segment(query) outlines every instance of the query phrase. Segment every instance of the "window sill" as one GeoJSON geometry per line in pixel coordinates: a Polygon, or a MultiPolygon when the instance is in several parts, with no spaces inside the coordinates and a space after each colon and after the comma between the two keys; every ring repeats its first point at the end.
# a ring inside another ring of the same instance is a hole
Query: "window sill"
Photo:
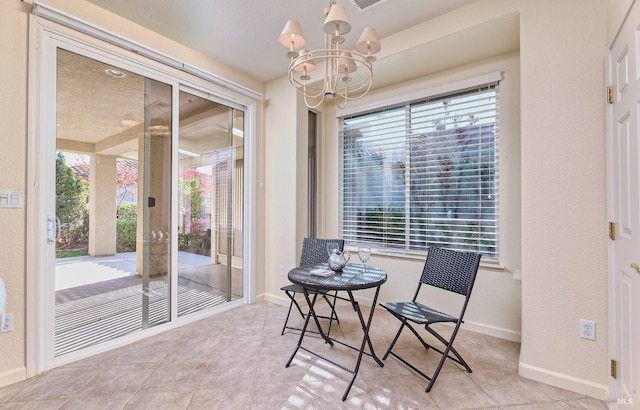
{"type": "MultiPolygon", "coordinates": [[[[373,248],[372,246],[371,251],[372,256],[378,256],[385,257],[408,260],[424,261],[426,258],[426,252],[397,250],[373,248]]],[[[480,264],[480,269],[484,270],[501,271],[506,271],[505,267],[501,264],[499,260],[491,258],[486,258],[482,257],[480,264]]],[[[345,249],[357,257],[358,247],[351,245],[345,245],[345,249]]]]}

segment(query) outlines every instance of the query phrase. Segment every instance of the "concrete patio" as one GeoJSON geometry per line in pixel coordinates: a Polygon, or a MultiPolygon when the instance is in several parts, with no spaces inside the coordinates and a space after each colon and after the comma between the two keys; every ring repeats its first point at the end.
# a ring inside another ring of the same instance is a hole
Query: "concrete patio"
{"type": "MultiPolygon", "coordinates": [[[[167,322],[170,318],[167,276],[163,275],[150,278],[148,292],[143,291],[142,278],[135,272],[136,254],[132,252],[103,257],[86,256],[60,259],[56,260],[56,300],[55,355],[59,356],[139,330],[145,327],[167,322]],[[143,314],[147,315],[146,323],[143,323],[143,314]]],[[[228,272],[226,266],[211,264],[209,257],[180,251],[178,259],[178,315],[182,316],[228,302],[228,272]]],[[[241,297],[242,285],[242,269],[232,268],[232,284],[231,301],[241,297]]]]}

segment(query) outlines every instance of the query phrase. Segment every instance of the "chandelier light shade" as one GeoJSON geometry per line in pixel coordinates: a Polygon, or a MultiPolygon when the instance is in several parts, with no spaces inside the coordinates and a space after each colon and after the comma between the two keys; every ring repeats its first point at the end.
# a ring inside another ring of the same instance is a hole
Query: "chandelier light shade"
{"type": "Polygon", "coordinates": [[[375,28],[366,27],[359,38],[354,50],[342,50],[341,45],[345,40],[344,35],[350,32],[352,27],[345,10],[343,6],[330,0],[329,6],[325,9],[323,29],[325,38],[325,49],[295,51],[305,45],[305,40],[299,23],[293,19],[287,22],[279,38],[280,44],[289,49],[287,55],[290,59],[288,74],[289,80],[303,97],[308,108],[316,108],[326,100],[333,100],[339,108],[344,108],[349,100],[360,98],[370,90],[373,74],[372,64],[376,59],[374,55],[382,49],[375,28]],[[322,70],[314,71],[321,66],[322,70]]]}
{"type": "Polygon", "coordinates": [[[335,34],[334,41],[342,43],[344,39],[339,35],[346,34],[352,29],[346,13],[342,5],[331,2],[328,13],[323,26],[325,33],[331,35],[335,34]]]}
{"type": "Polygon", "coordinates": [[[370,27],[366,27],[360,37],[356,46],[356,50],[359,52],[367,55],[367,60],[371,61],[375,61],[375,57],[373,55],[380,51],[381,47],[380,43],[378,39],[377,33],[374,28],[370,27]]]}
{"type": "Polygon", "coordinates": [[[294,50],[303,46],[305,42],[300,26],[298,22],[294,20],[289,20],[286,24],[279,38],[280,43],[285,47],[291,48],[289,54],[288,52],[288,57],[292,58],[297,56],[299,54],[294,50]]]}

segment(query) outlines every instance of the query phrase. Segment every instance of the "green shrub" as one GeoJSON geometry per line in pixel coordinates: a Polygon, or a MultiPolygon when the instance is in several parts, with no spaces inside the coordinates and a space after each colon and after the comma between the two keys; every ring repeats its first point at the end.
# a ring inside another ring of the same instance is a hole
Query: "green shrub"
{"type": "Polygon", "coordinates": [[[137,221],[129,219],[117,219],[116,250],[118,253],[123,252],[132,252],[136,251],[136,241],[137,221]]]}
{"type": "Polygon", "coordinates": [[[127,202],[117,203],[117,220],[136,220],[137,216],[137,203],[127,202]]]}

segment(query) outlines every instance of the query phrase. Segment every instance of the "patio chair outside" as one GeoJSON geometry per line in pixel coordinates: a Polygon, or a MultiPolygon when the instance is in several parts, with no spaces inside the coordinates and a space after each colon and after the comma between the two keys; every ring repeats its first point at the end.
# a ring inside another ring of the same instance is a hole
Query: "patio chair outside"
{"type": "MultiPolygon", "coordinates": [[[[327,243],[336,243],[341,252],[344,247],[344,240],[340,239],[327,239],[305,238],[304,237],[299,266],[304,266],[328,262],[327,243]]],[[[291,301],[281,334],[282,336],[286,329],[301,330],[295,327],[289,326],[288,323],[292,308],[294,304],[303,320],[306,314],[302,310],[296,299],[296,293],[303,293],[303,288],[295,284],[291,284],[281,288],[290,299],[291,301]]],[[[308,290],[310,295],[317,294],[323,298],[330,307],[331,311],[329,316],[316,315],[319,318],[329,319],[329,325],[327,335],[330,331],[333,320],[339,321],[335,308],[337,292],[326,292],[319,290],[308,290]]]]}
{"type": "Polygon", "coordinates": [[[472,369],[453,346],[453,344],[463,319],[472,291],[480,261],[482,255],[475,253],[450,250],[434,247],[430,247],[419,283],[413,298],[410,302],[388,302],[379,304],[402,322],[397,333],[384,356],[383,361],[391,354],[429,381],[425,391],[429,392],[433,386],[446,360],[449,359],[461,365],[471,374],[472,369]],[[392,350],[405,326],[420,340],[425,349],[430,348],[440,353],[441,357],[435,370],[431,376],[420,370],[392,350]],[[461,310],[457,317],[441,312],[421,303],[416,301],[423,285],[435,287],[465,296],[461,310]],[[415,325],[424,325],[426,330],[444,345],[443,351],[427,343],[416,329],[415,325]],[[445,338],[430,326],[436,323],[448,323],[455,324],[450,337],[445,338]]]}

